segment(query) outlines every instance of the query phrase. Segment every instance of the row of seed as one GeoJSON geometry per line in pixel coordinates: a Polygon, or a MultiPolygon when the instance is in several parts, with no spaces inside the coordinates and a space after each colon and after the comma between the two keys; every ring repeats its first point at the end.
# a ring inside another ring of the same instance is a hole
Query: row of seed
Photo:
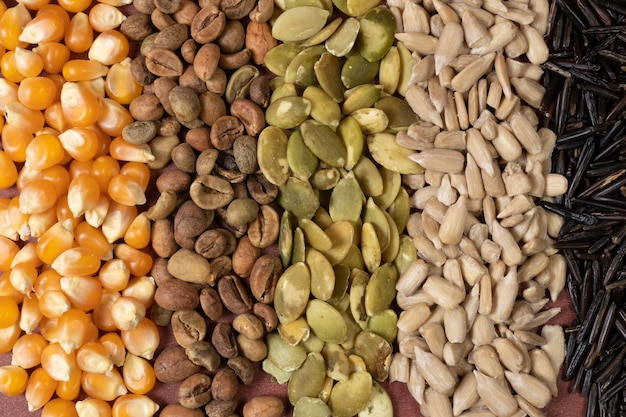
{"type": "Polygon", "coordinates": [[[151,173],[135,147],[121,139],[122,129],[133,120],[126,106],[143,90],[131,77],[128,39],[117,30],[125,16],[118,8],[123,2],[59,1],[55,3],[25,0],[12,7],[0,3],[0,72],[0,108],[3,112],[0,155],[1,189],[17,189],[14,196],[0,199],[0,267],[1,353],[12,352],[11,365],[0,367],[0,392],[12,396],[24,394],[30,411],[42,409],[42,416],[126,416],[153,415],[159,406],[146,395],[155,385],[154,371],[149,361],[160,342],[158,327],[145,316],[155,293],[155,283],[149,276],[153,259],[143,251],[150,239],[150,224],[146,217],[137,213],[144,201],[151,173]],[[89,399],[76,401],[85,392],[89,399]]]}

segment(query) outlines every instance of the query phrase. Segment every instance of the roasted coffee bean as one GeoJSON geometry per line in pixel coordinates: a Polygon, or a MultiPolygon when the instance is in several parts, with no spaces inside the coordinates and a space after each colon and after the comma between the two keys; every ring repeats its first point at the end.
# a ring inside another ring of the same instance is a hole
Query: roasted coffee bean
{"type": "Polygon", "coordinates": [[[213,123],[210,136],[211,142],[216,149],[221,150],[226,150],[231,149],[235,140],[244,134],[244,130],[245,128],[242,122],[236,117],[227,115],[219,118],[213,123]]]}
{"type": "Polygon", "coordinates": [[[217,258],[222,255],[229,255],[234,251],[237,242],[235,236],[227,230],[220,228],[213,228],[205,231],[197,238],[194,245],[194,249],[196,252],[209,259],[217,258]]]}
{"type": "Polygon", "coordinates": [[[261,254],[261,250],[250,243],[250,238],[246,235],[241,237],[238,241],[237,246],[232,255],[232,263],[233,271],[239,276],[245,278],[249,276],[256,261],[261,254]]]}
{"type": "Polygon", "coordinates": [[[224,29],[226,24],[226,17],[224,13],[215,6],[209,6],[201,9],[191,22],[190,33],[193,39],[200,44],[207,44],[217,39],[224,29]]]}
{"type": "Polygon", "coordinates": [[[211,338],[211,342],[216,351],[224,358],[228,359],[236,357],[238,354],[238,350],[235,336],[231,324],[223,322],[217,322],[212,332],[211,338]]]}
{"type": "Polygon", "coordinates": [[[202,373],[196,373],[185,379],[180,385],[178,391],[178,402],[184,407],[193,409],[201,407],[209,403],[212,398],[212,380],[210,376],[202,373]]]}
{"type": "Polygon", "coordinates": [[[248,175],[246,182],[250,195],[258,204],[269,204],[274,201],[278,194],[278,188],[270,182],[262,175],[248,175]]]}
{"type": "Polygon", "coordinates": [[[267,248],[277,240],[279,231],[280,219],[278,214],[270,205],[262,205],[256,219],[249,224],[248,229],[248,235],[252,244],[257,247],[262,248],[267,248]]]}
{"type": "Polygon", "coordinates": [[[197,365],[190,361],[185,352],[185,348],[181,346],[168,346],[156,358],[154,364],[154,369],[157,379],[164,383],[175,383],[180,382],[200,370],[200,366],[197,365]]]}
{"type": "Polygon", "coordinates": [[[234,371],[230,368],[222,368],[215,374],[211,388],[213,398],[220,400],[226,401],[234,399],[238,391],[238,387],[239,383],[238,378],[234,371]]]}
{"type": "Polygon", "coordinates": [[[209,371],[214,371],[218,369],[221,363],[222,358],[211,343],[207,341],[202,340],[200,341],[196,341],[192,343],[185,348],[185,352],[191,362],[196,365],[206,368],[209,371]]]}
{"type": "Polygon", "coordinates": [[[204,410],[207,417],[228,417],[233,414],[237,407],[237,402],[235,399],[226,401],[214,399],[205,406],[204,410]]]}
{"type": "Polygon", "coordinates": [[[217,290],[225,308],[236,314],[241,314],[250,311],[253,306],[253,302],[246,286],[241,279],[233,275],[228,275],[219,279],[217,283],[217,290]]]}
{"type": "Polygon", "coordinates": [[[172,278],[164,282],[159,283],[155,292],[155,302],[161,307],[170,311],[189,310],[195,309],[198,305],[200,300],[197,289],[192,284],[173,278],[172,278]]]}
{"type": "Polygon", "coordinates": [[[171,328],[175,339],[180,346],[186,347],[196,341],[202,340],[206,337],[207,327],[205,319],[201,314],[194,310],[179,310],[174,312],[171,319],[171,328]]]}
{"type": "Polygon", "coordinates": [[[249,279],[251,291],[256,300],[268,304],[273,302],[276,284],[283,271],[282,264],[279,257],[275,255],[266,254],[257,259],[252,268],[249,279]]]}
{"type": "Polygon", "coordinates": [[[278,318],[276,312],[272,306],[268,304],[260,302],[256,302],[253,307],[253,313],[262,320],[264,327],[266,332],[272,332],[277,328],[278,324],[278,318]]]}
{"type": "Polygon", "coordinates": [[[243,384],[248,385],[252,383],[254,379],[254,367],[250,360],[242,356],[237,356],[232,358],[228,359],[227,363],[229,367],[233,370],[239,379],[243,384]]]}
{"type": "Polygon", "coordinates": [[[200,291],[199,300],[201,306],[203,311],[209,319],[213,320],[217,320],[222,316],[223,312],[223,305],[218,293],[214,288],[210,287],[205,287],[200,291]]]}

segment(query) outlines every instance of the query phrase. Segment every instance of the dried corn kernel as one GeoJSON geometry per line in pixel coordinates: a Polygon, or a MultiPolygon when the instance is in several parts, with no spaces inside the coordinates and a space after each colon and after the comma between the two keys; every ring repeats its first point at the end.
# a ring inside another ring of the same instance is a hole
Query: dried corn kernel
{"type": "Polygon", "coordinates": [[[151,417],[157,412],[159,408],[158,404],[145,395],[131,394],[127,394],[118,398],[114,403],[112,409],[112,417],[151,417]]]}
{"type": "Polygon", "coordinates": [[[7,9],[0,18],[0,44],[8,50],[14,50],[18,47],[26,47],[27,43],[23,42],[18,39],[23,27],[32,20],[32,18],[27,8],[23,4],[19,4],[14,7],[7,9]]]}
{"type": "Polygon", "coordinates": [[[60,141],[56,136],[49,134],[38,134],[28,145],[26,149],[26,159],[25,164],[36,170],[43,170],[58,164],[61,164],[65,156],[65,151],[60,141]]]}
{"type": "Polygon", "coordinates": [[[15,163],[11,159],[4,151],[0,150],[0,172],[2,172],[2,176],[0,176],[0,189],[6,189],[12,187],[15,183],[17,179],[18,173],[15,163]]]}
{"type": "Polygon", "coordinates": [[[94,5],[89,12],[89,22],[95,31],[103,32],[117,28],[125,20],[126,16],[116,7],[103,3],[99,3],[94,5]]]}
{"type": "Polygon", "coordinates": [[[106,134],[112,137],[121,136],[124,127],[133,122],[134,120],[128,109],[116,101],[110,98],[103,98],[102,103],[101,114],[97,122],[97,126],[101,128],[106,134]]]}
{"type": "Polygon", "coordinates": [[[73,351],[82,345],[86,341],[89,331],[88,327],[91,322],[91,318],[83,311],[76,309],[71,309],[58,318],[58,335],[59,343],[65,352],[68,353],[73,351]]]}
{"type": "Polygon", "coordinates": [[[64,42],[71,51],[77,53],[82,53],[87,51],[93,41],[94,37],[93,29],[89,22],[88,15],[83,12],[79,12],[72,17],[69,25],[65,33],[64,42]]]}
{"type": "Polygon", "coordinates": [[[22,304],[19,325],[20,329],[24,331],[27,334],[32,334],[39,325],[41,320],[42,320],[43,316],[39,307],[39,298],[31,296],[28,296],[23,298],[22,304]]]}
{"type": "Polygon", "coordinates": [[[100,302],[103,291],[102,286],[96,278],[85,276],[65,276],[60,279],[61,290],[74,307],[78,308],[84,311],[89,311],[95,308],[100,302]]]}
{"type": "Polygon", "coordinates": [[[70,49],[65,45],[58,42],[42,42],[36,47],[31,50],[39,55],[40,55],[43,61],[44,69],[47,73],[52,74],[60,73],[65,62],[67,62],[70,57],[70,49]]]}
{"type": "Polygon", "coordinates": [[[129,50],[129,43],[127,38],[117,30],[108,30],[100,33],[94,40],[88,51],[88,56],[90,60],[96,61],[106,65],[111,65],[120,62],[128,56],[129,50]]]}
{"type": "Polygon", "coordinates": [[[78,416],[79,417],[111,417],[112,410],[110,405],[105,401],[93,398],[89,398],[84,400],[78,401],[75,406],[78,416]]]}
{"type": "Polygon", "coordinates": [[[58,137],[64,149],[74,160],[83,161],[88,161],[95,157],[99,149],[100,145],[99,137],[93,130],[85,128],[69,128],[62,132],[58,137]]]}
{"type": "Polygon", "coordinates": [[[41,362],[41,355],[43,351],[48,345],[48,343],[42,335],[37,333],[22,335],[15,343],[12,350],[11,364],[18,366],[24,369],[29,369],[39,365],[41,362]]]}
{"type": "Polygon", "coordinates": [[[70,378],[66,381],[59,381],[56,388],[55,392],[58,397],[67,400],[75,400],[79,396],[81,387],[81,382],[82,370],[78,366],[70,373],[70,378]]]}
{"type": "Polygon", "coordinates": [[[124,242],[130,246],[137,249],[144,249],[150,243],[151,227],[151,223],[146,214],[141,212],[131,223],[124,236],[124,242]]]}
{"type": "Polygon", "coordinates": [[[85,59],[75,59],[66,62],[63,66],[62,70],[62,74],[66,81],[72,82],[92,80],[96,78],[103,77],[108,73],[108,67],[98,62],[85,59]]]}
{"type": "Polygon", "coordinates": [[[146,394],[152,390],[156,382],[156,378],[154,370],[151,364],[145,359],[129,353],[126,357],[123,367],[122,374],[125,384],[129,391],[135,394],[146,394]]]}
{"type": "Polygon", "coordinates": [[[151,360],[160,342],[160,334],[158,328],[154,322],[147,318],[143,318],[139,323],[136,329],[127,331],[122,331],[121,336],[127,351],[135,355],[151,360]]]}
{"type": "Polygon", "coordinates": [[[72,372],[77,367],[76,358],[76,354],[74,351],[66,352],[64,348],[58,343],[49,343],[44,349],[41,355],[41,367],[46,370],[47,374],[56,381],[68,381],[72,372]]]}
{"type": "Polygon", "coordinates": [[[8,296],[0,296],[0,328],[4,328],[15,325],[19,319],[19,308],[15,300],[8,296]]]}
{"type": "Polygon", "coordinates": [[[111,332],[103,334],[98,341],[107,349],[114,365],[119,367],[123,365],[127,354],[126,349],[121,337],[118,333],[114,332],[111,332]]]}
{"type": "MultiPolygon", "coordinates": [[[[49,77],[30,76],[21,81],[17,91],[19,101],[27,107],[36,110],[44,110],[51,106],[56,98],[57,92],[57,88],[55,84],[49,77]]],[[[44,119],[46,115],[44,111],[44,119]]]]}
{"type": "Polygon", "coordinates": [[[89,342],[82,345],[78,350],[76,356],[77,364],[83,372],[102,373],[110,372],[113,368],[113,363],[109,355],[108,349],[98,342],[89,342]]]}
{"type": "Polygon", "coordinates": [[[88,210],[90,210],[94,208],[98,202],[101,190],[97,181],[92,175],[81,175],[74,178],[70,183],[67,196],[68,205],[74,217],[78,218],[88,210]]]}
{"type": "Polygon", "coordinates": [[[41,408],[51,399],[55,391],[58,382],[52,378],[43,368],[38,368],[33,371],[28,380],[24,395],[28,404],[28,410],[32,412],[41,408]]]}
{"type": "Polygon", "coordinates": [[[86,394],[93,398],[100,399],[106,401],[112,401],[118,397],[127,393],[128,391],[124,384],[122,377],[117,369],[113,368],[109,373],[100,373],[82,372],[82,378],[81,385],[86,394]]]}
{"type": "Polygon", "coordinates": [[[78,415],[75,409],[75,406],[73,401],[68,400],[60,398],[54,398],[44,405],[41,413],[41,417],[77,417],[78,415]]]}
{"type": "Polygon", "coordinates": [[[16,48],[14,58],[17,71],[23,76],[26,77],[22,82],[29,78],[39,76],[43,70],[43,60],[41,56],[30,50],[22,48],[16,48]]]}
{"type": "Polygon", "coordinates": [[[17,322],[14,324],[6,327],[0,328],[0,354],[10,352],[15,343],[21,334],[21,330],[17,322]]]}
{"type": "Polygon", "coordinates": [[[25,392],[28,380],[28,374],[24,368],[14,365],[6,365],[4,366],[0,366],[0,392],[7,396],[15,396],[23,394],[25,392]]]}
{"type": "Polygon", "coordinates": [[[74,247],[65,251],[54,260],[51,265],[54,270],[65,276],[74,275],[82,276],[95,274],[98,270],[100,266],[100,260],[96,255],[92,249],[84,247],[74,247]]]}
{"type": "Polygon", "coordinates": [[[143,88],[140,84],[136,82],[131,72],[130,58],[127,58],[111,66],[105,80],[105,85],[106,91],[109,97],[119,103],[125,105],[130,104],[131,101],[142,93],[143,88]]]}
{"type": "Polygon", "coordinates": [[[9,279],[13,287],[24,294],[28,294],[32,291],[35,280],[36,281],[38,274],[37,268],[33,265],[27,262],[23,262],[13,266],[13,267],[9,273],[9,279]]]}

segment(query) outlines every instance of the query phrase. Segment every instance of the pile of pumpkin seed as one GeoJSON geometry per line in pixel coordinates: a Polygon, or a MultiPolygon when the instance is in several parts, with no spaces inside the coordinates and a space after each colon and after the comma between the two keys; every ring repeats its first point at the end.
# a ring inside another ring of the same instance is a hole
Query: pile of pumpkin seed
{"type": "Polygon", "coordinates": [[[279,10],[272,22],[272,35],[281,43],[265,55],[265,65],[273,73],[271,101],[266,111],[267,126],[259,135],[257,151],[259,167],[268,180],[279,187],[278,203],[285,209],[281,220],[278,250],[285,269],[277,282],[274,304],[279,320],[278,332],[267,336],[268,354],[261,367],[278,382],[288,385],[288,398],[294,409],[294,416],[393,416],[391,399],[379,383],[387,380],[397,331],[398,316],[392,307],[397,279],[417,257],[412,239],[404,233],[410,213],[409,195],[402,186],[402,174],[422,173],[421,166],[405,157],[408,151],[396,144],[395,135],[419,120],[402,96],[408,87],[411,57],[409,50],[395,44],[396,20],[389,8],[371,0],[313,0],[303,1],[275,1],[279,10]]]}

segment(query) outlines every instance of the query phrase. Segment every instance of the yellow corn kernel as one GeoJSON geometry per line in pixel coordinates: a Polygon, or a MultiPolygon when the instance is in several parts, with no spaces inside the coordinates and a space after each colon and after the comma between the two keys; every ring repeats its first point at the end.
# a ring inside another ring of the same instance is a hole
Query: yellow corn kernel
{"type": "Polygon", "coordinates": [[[93,41],[94,35],[92,26],[90,25],[88,15],[83,12],[79,12],[72,17],[69,25],[65,33],[64,42],[71,51],[75,53],[81,53],[86,52],[93,41]]]}
{"type": "MultiPolygon", "coordinates": [[[[14,258],[19,251],[19,246],[13,241],[3,236],[0,236],[0,272],[9,271],[14,258]]],[[[0,323],[0,327],[4,327],[1,325],[0,323]]]]}
{"type": "Polygon", "coordinates": [[[56,388],[55,392],[58,397],[69,401],[75,400],[79,396],[81,387],[81,382],[82,370],[77,366],[72,372],[68,381],[59,381],[56,388]]]}
{"type": "MultiPolygon", "coordinates": [[[[6,155],[14,162],[24,162],[26,158],[26,148],[29,142],[34,138],[34,134],[27,131],[21,130],[19,126],[6,125],[2,128],[1,137],[2,147],[6,155]]],[[[18,175],[18,181],[19,179],[19,173],[18,175]]]]}
{"type": "MultiPolygon", "coordinates": [[[[17,241],[20,237],[18,231],[15,230],[10,222],[9,211],[8,207],[10,199],[6,198],[0,198],[0,236],[5,237],[12,241],[17,241]]],[[[2,259],[1,255],[0,259],[2,259]]]]}
{"type": "Polygon", "coordinates": [[[101,227],[104,234],[108,241],[112,243],[123,237],[133,220],[137,215],[137,207],[120,204],[112,200],[110,203],[109,209],[101,227]]]}
{"type": "Polygon", "coordinates": [[[5,104],[11,101],[16,101],[18,98],[18,94],[19,84],[9,81],[4,78],[0,78],[0,112],[4,112],[5,104]]]}
{"type": "Polygon", "coordinates": [[[72,304],[75,307],[85,311],[89,311],[95,308],[100,302],[103,291],[102,286],[96,278],[85,276],[63,276],[60,281],[61,289],[63,293],[72,304]]]}
{"type": "Polygon", "coordinates": [[[87,339],[89,330],[88,326],[92,319],[83,311],[76,309],[71,309],[58,318],[58,336],[60,345],[66,353],[72,352],[83,344],[87,339]]]}
{"type": "Polygon", "coordinates": [[[19,73],[26,78],[22,82],[26,79],[39,76],[43,70],[43,60],[41,56],[30,50],[17,47],[14,54],[16,68],[19,73]]]}
{"type": "Polygon", "coordinates": [[[87,342],[78,349],[76,356],[77,364],[83,372],[100,373],[105,373],[111,371],[114,365],[109,355],[108,349],[98,342],[87,342]]]}
{"type": "Polygon", "coordinates": [[[44,13],[40,13],[33,19],[26,24],[18,38],[22,42],[30,44],[38,44],[44,42],[59,42],[63,37],[65,29],[64,23],[58,14],[51,12],[46,12],[44,13]]]}
{"type": "Polygon", "coordinates": [[[10,125],[18,128],[30,133],[34,133],[40,130],[44,127],[45,119],[41,111],[28,108],[23,104],[18,101],[13,101],[5,104],[5,116],[6,124],[4,129],[10,125]]]}
{"type": "Polygon", "coordinates": [[[132,222],[129,227],[124,236],[124,242],[130,246],[137,249],[143,249],[147,247],[150,242],[151,228],[151,223],[144,211],[138,215],[132,222]]]}
{"type": "Polygon", "coordinates": [[[87,329],[85,339],[85,343],[91,342],[95,342],[98,340],[99,334],[99,330],[95,323],[91,319],[87,325],[87,329]]]}
{"type": "Polygon", "coordinates": [[[38,10],[44,6],[50,3],[50,0],[20,0],[19,3],[24,5],[30,10],[38,10]]]}
{"type": "Polygon", "coordinates": [[[58,137],[64,149],[74,160],[81,161],[88,161],[95,157],[100,147],[100,143],[98,135],[92,130],[85,128],[70,128],[59,134],[58,137]]]}
{"type": "Polygon", "coordinates": [[[15,365],[25,369],[30,369],[41,364],[41,355],[43,351],[48,345],[48,343],[42,335],[37,333],[33,333],[31,334],[26,334],[21,336],[15,343],[12,350],[11,365],[15,365]]]}
{"type": "Polygon", "coordinates": [[[30,231],[31,237],[39,238],[46,231],[51,227],[57,222],[56,210],[56,206],[40,213],[31,214],[28,220],[28,226],[30,231]]]}
{"type": "Polygon", "coordinates": [[[108,135],[112,137],[121,136],[124,127],[133,122],[134,120],[128,109],[116,101],[110,98],[102,98],[101,114],[96,124],[108,135]]]}
{"type": "Polygon", "coordinates": [[[65,156],[65,151],[60,141],[56,136],[49,134],[39,134],[30,142],[26,149],[26,159],[25,164],[36,170],[43,170],[49,168],[62,162],[65,156]]]}
{"type": "Polygon", "coordinates": [[[54,270],[65,276],[74,275],[82,276],[95,274],[98,270],[100,266],[100,259],[97,257],[92,249],[84,247],[73,247],[63,252],[55,259],[51,265],[54,270]]]}
{"type": "Polygon", "coordinates": [[[111,66],[105,80],[105,86],[107,94],[110,98],[121,104],[128,105],[131,101],[142,93],[143,87],[133,78],[131,71],[130,58],[125,58],[124,60],[111,66]]]}
{"type": "Polygon", "coordinates": [[[120,62],[128,56],[129,50],[129,41],[123,34],[116,30],[108,30],[100,33],[94,40],[88,51],[88,58],[108,66],[120,62]]]}
{"type": "Polygon", "coordinates": [[[58,321],[58,317],[53,317],[49,318],[45,316],[41,321],[39,330],[41,335],[50,343],[58,343],[58,327],[57,329],[58,321]]]}
{"type": "Polygon", "coordinates": [[[115,400],[112,409],[112,417],[152,417],[159,409],[159,405],[146,395],[132,394],[126,394],[115,400]]]}
{"type": "Polygon", "coordinates": [[[14,325],[18,323],[20,313],[19,308],[17,303],[12,297],[8,296],[0,296],[0,328],[5,328],[14,325]]]}
{"type": "Polygon", "coordinates": [[[109,148],[111,141],[111,137],[104,133],[97,124],[87,127],[94,131],[98,136],[100,140],[100,148],[97,154],[96,153],[96,158],[109,154],[109,148]]]}
{"type": "Polygon", "coordinates": [[[60,283],[61,275],[55,271],[51,269],[46,269],[41,272],[38,277],[34,285],[34,293],[37,298],[41,298],[43,294],[49,291],[56,290],[60,290],[60,283]]]}
{"type": "Polygon", "coordinates": [[[15,163],[9,157],[4,151],[0,150],[0,172],[2,172],[2,176],[0,176],[0,189],[6,189],[12,187],[15,183],[17,179],[18,173],[15,163]]]}
{"type": "Polygon", "coordinates": [[[39,307],[39,298],[31,296],[23,298],[20,317],[19,326],[26,334],[31,334],[38,327],[43,316],[39,307]]]}
{"type": "Polygon", "coordinates": [[[67,219],[58,222],[45,232],[39,239],[36,244],[36,252],[40,260],[47,264],[51,264],[66,250],[72,248],[74,241],[74,228],[72,219],[67,219]]]}
{"type": "Polygon", "coordinates": [[[154,301],[154,296],[156,289],[156,285],[154,279],[149,276],[138,276],[131,279],[128,283],[127,287],[122,290],[121,295],[128,297],[132,297],[138,300],[148,309],[154,301]]]}
{"type": "Polygon", "coordinates": [[[8,213],[9,221],[11,225],[14,230],[18,231],[21,240],[28,240],[30,236],[30,232],[28,229],[28,224],[29,214],[23,213],[20,209],[19,195],[11,198],[11,199],[7,208],[8,213]]]}
{"type": "Polygon", "coordinates": [[[117,328],[124,331],[134,330],[138,327],[139,323],[146,315],[146,309],[142,302],[132,297],[125,296],[121,296],[112,303],[111,308],[111,316],[117,328]]]}
{"type": "Polygon", "coordinates": [[[70,183],[67,196],[68,205],[74,217],[79,217],[85,213],[86,211],[94,208],[98,202],[101,190],[97,181],[92,175],[81,175],[74,178],[70,183]]]}
{"type": "Polygon", "coordinates": [[[121,297],[120,292],[111,290],[104,290],[100,302],[93,310],[93,321],[99,329],[110,332],[117,330],[117,327],[115,321],[112,316],[112,306],[115,301],[121,297]]]}
{"type": "Polygon", "coordinates": [[[23,262],[15,265],[9,273],[9,279],[13,287],[24,294],[28,294],[32,291],[34,283],[38,275],[38,271],[36,267],[29,263],[23,262]]]}
{"type": "Polygon", "coordinates": [[[132,275],[137,276],[142,276],[146,275],[151,271],[153,264],[153,258],[149,253],[142,251],[124,243],[120,243],[115,246],[114,251],[114,256],[125,261],[132,275]]]}
{"type": "Polygon", "coordinates": [[[18,98],[20,102],[30,109],[39,110],[43,110],[49,107],[54,102],[56,95],[56,86],[50,78],[33,76],[24,79],[20,84],[18,88],[18,98]]]}
{"type": "Polygon", "coordinates": [[[110,358],[115,366],[120,367],[124,364],[127,354],[125,346],[119,334],[115,332],[109,332],[102,335],[98,340],[99,343],[107,349],[110,358]]]}
{"type": "Polygon", "coordinates": [[[24,394],[28,405],[28,410],[32,412],[40,409],[51,399],[55,391],[58,382],[52,378],[43,368],[37,368],[30,374],[24,394]]]}
{"type": "Polygon", "coordinates": [[[14,300],[16,304],[23,302],[25,295],[17,290],[11,285],[8,274],[0,274],[0,297],[5,296],[10,298],[14,300]]]}
{"type": "Polygon", "coordinates": [[[149,145],[147,144],[132,144],[128,142],[121,137],[116,137],[111,141],[110,150],[111,156],[120,161],[132,161],[146,163],[154,160],[155,158],[149,145]]]}
{"type": "Polygon", "coordinates": [[[58,3],[62,8],[71,13],[77,13],[86,10],[91,4],[91,0],[57,0],[58,3]]]}
{"type": "Polygon", "coordinates": [[[0,18],[0,44],[8,50],[14,50],[18,47],[26,47],[27,43],[23,42],[18,39],[22,30],[32,19],[32,18],[27,8],[23,4],[19,4],[6,10],[0,18]]]}
{"type": "Polygon", "coordinates": [[[132,0],[98,0],[99,3],[102,3],[117,7],[119,7],[133,3],[132,2],[132,0]]]}
{"type": "Polygon", "coordinates": [[[75,408],[79,417],[111,417],[112,410],[110,405],[105,401],[93,398],[87,398],[87,399],[76,402],[75,408]]]}
{"type": "Polygon", "coordinates": [[[93,160],[88,160],[82,161],[76,160],[72,160],[69,165],[68,171],[72,180],[80,176],[86,175],[90,175],[91,171],[91,168],[93,164],[93,160]]]}
{"type": "Polygon", "coordinates": [[[98,278],[104,288],[114,291],[120,291],[127,287],[131,273],[125,261],[121,259],[112,259],[105,262],[98,274],[98,278]]]}
{"type": "Polygon", "coordinates": [[[14,83],[18,83],[22,81],[25,77],[17,68],[17,62],[15,56],[15,51],[6,51],[0,58],[0,71],[6,80],[14,83]]]}
{"type": "Polygon", "coordinates": [[[156,382],[156,378],[154,370],[151,364],[145,359],[129,353],[126,357],[123,367],[122,374],[125,384],[129,391],[135,394],[146,394],[152,390],[156,382]]]}
{"type": "Polygon", "coordinates": [[[90,10],[88,18],[92,28],[99,32],[103,32],[117,28],[125,20],[126,16],[116,7],[102,3],[95,4],[90,10]]]}
{"type": "Polygon", "coordinates": [[[0,354],[6,353],[10,352],[16,341],[21,334],[21,329],[19,328],[18,321],[12,325],[5,327],[0,328],[0,354]]]}
{"type": "Polygon", "coordinates": [[[118,174],[112,178],[109,184],[107,192],[111,199],[121,204],[132,206],[145,204],[147,200],[144,191],[140,185],[130,177],[122,174],[118,174]]]}
{"type": "Polygon", "coordinates": [[[49,181],[53,186],[58,196],[62,196],[68,192],[69,185],[70,181],[70,177],[69,173],[65,167],[60,165],[56,165],[49,168],[39,171],[37,178],[38,179],[49,181]]]}
{"type": "Polygon", "coordinates": [[[78,415],[75,409],[75,406],[73,401],[68,400],[60,398],[54,398],[44,405],[41,413],[41,417],[77,417],[78,415]]]}
{"type": "Polygon", "coordinates": [[[148,187],[151,177],[151,173],[150,169],[147,164],[139,162],[130,161],[123,164],[120,170],[120,173],[127,176],[131,178],[135,181],[141,186],[142,190],[146,191],[148,187]]]}
{"type": "Polygon", "coordinates": [[[74,82],[66,82],[63,86],[61,92],[61,105],[65,119],[74,127],[87,127],[95,123],[100,115],[101,111],[101,106],[98,97],[81,84],[74,82]]]}
{"type": "MultiPolygon", "coordinates": [[[[71,127],[65,118],[62,111],[61,103],[58,99],[44,109],[44,116],[46,124],[61,132],[63,132],[71,127]]],[[[60,93],[61,88],[57,87],[60,93]]]]}
{"type": "Polygon", "coordinates": [[[57,201],[57,193],[52,182],[45,180],[34,180],[25,185],[21,190],[19,197],[19,211],[25,214],[42,213],[54,206],[57,201]]]}
{"type": "Polygon", "coordinates": [[[70,55],[70,49],[65,45],[58,42],[43,42],[31,50],[41,56],[44,66],[44,70],[49,74],[55,74],[60,73],[65,62],[69,61],[70,55]]]}
{"type": "Polygon", "coordinates": [[[96,78],[103,77],[107,74],[108,68],[103,64],[85,59],[74,59],[69,61],[68,61],[63,65],[62,74],[66,81],[73,82],[91,80],[96,78]]]}
{"type": "Polygon", "coordinates": [[[77,367],[76,358],[76,354],[74,351],[66,352],[59,343],[49,343],[44,349],[41,355],[41,367],[44,368],[50,377],[57,381],[68,381],[72,372],[77,367]]]}
{"type": "Polygon", "coordinates": [[[120,165],[118,161],[114,157],[107,155],[103,155],[105,156],[100,156],[95,159],[92,166],[91,175],[97,180],[101,190],[107,190],[110,179],[114,176],[120,173],[120,165]]]}
{"type": "Polygon", "coordinates": [[[154,322],[147,318],[143,318],[139,323],[136,329],[127,331],[121,331],[121,337],[128,352],[151,361],[160,342],[160,334],[158,328],[154,322]]]}
{"type": "Polygon", "coordinates": [[[61,290],[49,290],[42,295],[39,299],[39,309],[43,316],[47,318],[56,318],[60,317],[71,309],[71,303],[63,293],[61,290]]]}
{"type": "Polygon", "coordinates": [[[75,227],[74,232],[76,242],[81,246],[90,247],[101,260],[110,260],[112,256],[113,245],[107,241],[101,230],[88,224],[85,220],[75,227]]]}
{"type": "Polygon", "coordinates": [[[86,394],[93,398],[100,399],[106,401],[113,401],[118,397],[127,393],[128,391],[118,370],[114,368],[109,373],[98,373],[82,372],[82,378],[81,385],[86,394]]]}
{"type": "Polygon", "coordinates": [[[6,396],[17,396],[22,394],[25,392],[28,381],[28,374],[24,368],[14,365],[6,365],[4,366],[0,366],[0,392],[6,396]]]}
{"type": "Polygon", "coordinates": [[[14,258],[11,266],[12,268],[16,265],[23,262],[28,263],[32,265],[37,268],[43,265],[36,252],[36,242],[31,241],[24,244],[14,258]]]}
{"type": "Polygon", "coordinates": [[[108,212],[110,201],[109,197],[105,193],[101,193],[96,204],[94,208],[86,211],[84,217],[86,222],[90,225],[94,227],[100,227],[104,221],[108,212]]]}

